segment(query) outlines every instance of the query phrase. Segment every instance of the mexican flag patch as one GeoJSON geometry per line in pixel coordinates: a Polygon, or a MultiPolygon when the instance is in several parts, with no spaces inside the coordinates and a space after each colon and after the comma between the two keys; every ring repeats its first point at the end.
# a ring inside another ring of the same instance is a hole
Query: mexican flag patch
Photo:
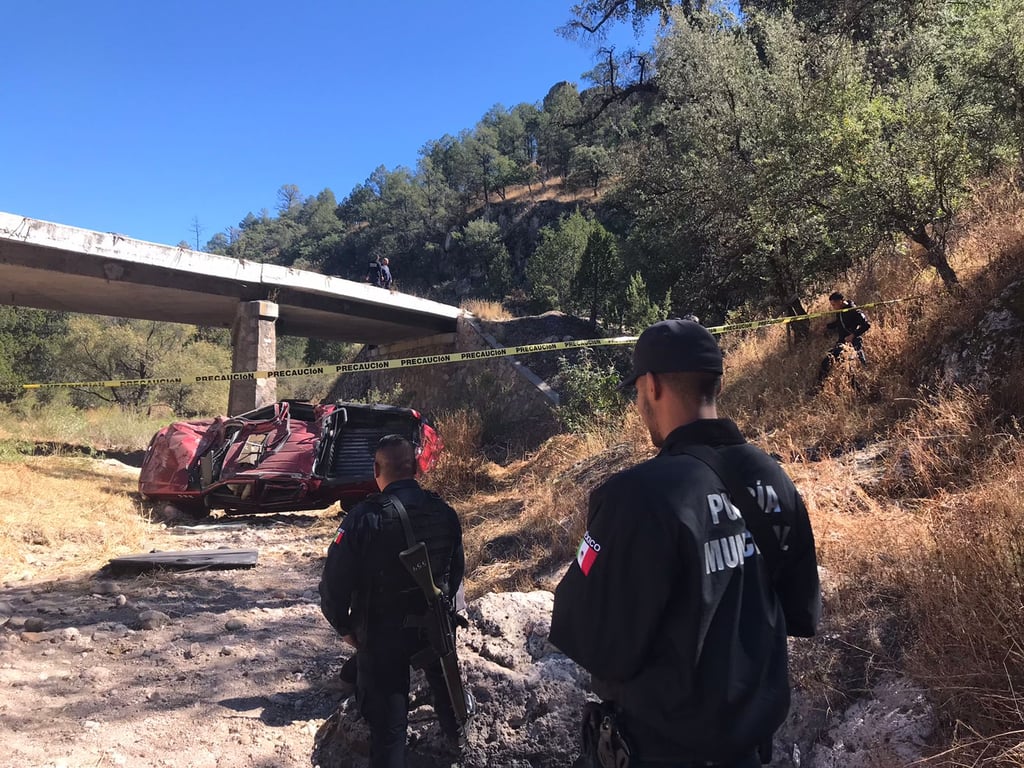
{"type": "Polygon", "coordinates": [[[580,543],[577,553],[577,563],[585,575],[588,575],[591,568],[596,559],[601,547],[590,535],[588,530],[580,543]]]}

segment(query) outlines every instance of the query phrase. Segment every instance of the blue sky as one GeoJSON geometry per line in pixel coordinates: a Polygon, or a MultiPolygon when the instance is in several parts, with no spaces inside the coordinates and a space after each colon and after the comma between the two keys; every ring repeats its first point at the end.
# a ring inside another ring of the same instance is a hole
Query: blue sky
{"type": "MultiPolygon", "coordinates": [[[[472,127],[492,105],[540,101],[552,84],[565,79],[583,84],[581,75],[593,66],[593,48],[559,37],[554,30],[568,19],[571,0],[384,0],[380,2],[187,0],[169,3],[134,0],[54,1],[6,3],[0,38],[0,211],[167,244],[196,240],[192,221],[198,217],[202,243],[251,212],[275,208],[278,188],[295,183],[307,196],[331,187],[340,201],[378,166],[415,165],[419,149],[431,139],[472,127]]],[[[650,43],[653,21],[642,44],[623,26],[609,38],[620,49],[650,43]]]]}

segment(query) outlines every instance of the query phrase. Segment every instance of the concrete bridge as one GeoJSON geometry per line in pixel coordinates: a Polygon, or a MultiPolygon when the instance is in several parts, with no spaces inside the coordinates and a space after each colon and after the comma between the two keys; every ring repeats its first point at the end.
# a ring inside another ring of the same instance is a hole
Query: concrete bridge
{"type": "MultiPolygon", "coordinates": [[[[132,239],[119,234],[92,231],[0,212],[0,304],[34,308],[232,328],[233,371],[272,370],[276,368],[276,334],[380,345],[456,333],[460,308],[322,274],[246,261],[132,239]]],[[[272,378],[231,382],[228,411],[232,415],[276,400],[276,381],[272,378]]]]}

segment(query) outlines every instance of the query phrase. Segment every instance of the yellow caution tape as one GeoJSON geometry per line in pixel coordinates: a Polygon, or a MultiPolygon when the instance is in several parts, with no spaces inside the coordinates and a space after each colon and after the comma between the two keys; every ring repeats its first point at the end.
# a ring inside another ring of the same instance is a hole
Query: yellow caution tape
{"type": "Polygon", "coordinates": [[[633,344],[637,337],[629,336],[603,339],[588,339],[439,354],[314,366],[304,368],[226,373],[191,377],[178,377],[80,382],[38,383],[21,385],[26,389],[66,387],[76,388],[136,386],[156,384],[184,384],[292,377],[388,370],[503,357],[586,347],[633,344]]]}
{"type": "MultiPolygon", "coordinates": [[[[186,384],[261,379],[301,377],[318,375],[390,370],[414,367],[438,365],[580,348],[627,345],[636,342],[636,335],[599,339],[585,339],[409,357],[323,365],[302,368],[261,371],[235,372],[196,376],[75,382],[39,383],[22,384],[22,389],[63,388],[82,388],[140,386],[167,384],[186,384]]],[[[786,324],[836,314],[845,310],[829,310],[822,312],[707,327],[708,332],[717,334],[754,329],[776,324],[786,324]]],[[[906,301],[919,297],[904,298],[858,305],[859,309],[875,307],[906,301]]]]}
{"type": "MultiPolygon", "coordinates": [[[[830,309],[820,312],[793,316],[789,316],[715,326],[711,326],[706,329],[716,334],[745,330],[749,330],[776,324],[785,324],[818,318],[841,313],[848,308],[837,310],[830,309]]],[[[921,296],[913,296],[859,305],[855,305],[854,309],[865,309],[922,298],[921,296]]]]}

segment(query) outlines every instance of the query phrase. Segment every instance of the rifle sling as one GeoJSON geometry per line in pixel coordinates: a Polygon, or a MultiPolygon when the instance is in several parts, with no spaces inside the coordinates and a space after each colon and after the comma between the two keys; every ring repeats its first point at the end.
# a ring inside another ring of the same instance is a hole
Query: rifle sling
{"type": "Polygon", "coordinates": [[[390,505],[397,511],[401,521],[405,535],[408,547],[410,548],[414,546],[418,543],[415,538],[407,511],[402,503],[395,494],[382,494],[390,505]]]}

